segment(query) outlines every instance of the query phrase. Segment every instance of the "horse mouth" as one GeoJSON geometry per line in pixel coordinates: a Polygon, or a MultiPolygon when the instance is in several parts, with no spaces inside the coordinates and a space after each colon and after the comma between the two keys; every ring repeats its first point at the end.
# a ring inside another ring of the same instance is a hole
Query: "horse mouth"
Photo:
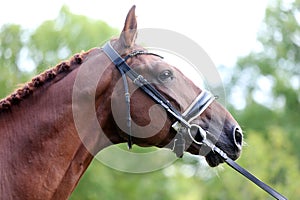
{"type": "Polygon", "coordinates": [[[191,147],[193,147],[189,152],[195,155],[205,156],[206,161],[210,167],[215,167],[224,162],[224,159],[219,155],[211,150],[212,149],[206,148],[205,150],[199,151],[199,146],[193,143],[191,147]]]}
{"type": "MultiPolygon", "coordinates": [[[[224,163],[224,158],[222,157],[218,154],[212,151],[210,151],[205,157],[207,162],[210,167],[215,167],[222,163],[224,163]]],[[[227,156],[233,160],[237,160],[239,158],[241,151],[238,151],[232,154],[230,153],[227,153],[227,156]]]]}
{"type": "Polygon", "coordinates": [[[222,158],[217,154],[215,154],[215,153],[211,151],[212,152],[210,152],[205,156],[206,160],[206,161],[210,167],[215,167],[224,162],[223,158],[222,158]]]}
{"type": "MultiPolygon", "coordinates": [[[[233,135],[231,140],[226,137],[224,138],[225,133],[220,135],[219,141],[211,134],[207,134],[206,137],[206,142],[202,142],[204,143],[201,147],[199,152],[201,156],[202,155],[206,157],[206,161],[210,167],[215,167],[222,163],[224,163],[224,157],[223,157],[217,153],[219,151],[213,151],[211,145],[214,146],[221,151],[227,155],[227,156],[233,160],[235,160],[239,158],[241,151],[242,140],[242,136],[243,136],[239,128],[234,128],[233,131],[232,135],[233,135]]],[[[195,137],[196,141],[205,141],[204,139],[198,131],[195,137]]],[[[206,133],[210,133],[207,130],[206,133]]]]}
{"type": "MultiPolygon", "coordinates": [[[[199,146],[193,143],[191,146],[192,148],[190,152],[191,153],[195,155],[197,155],[204,156],[207,163],[210,167],[215,167],[222,163],[224,163],[224,158],[222,157],[217,153],[210,149],[209,147],[205,146],[201,146],[200,150],[199,151],[199,146]]],[[[240,151],[230,152],[226,151],[226,148],[221,145],[219,145],[215,146],[227,154],[227,156],[233,160],[235,160],[239,158],[241,152],[240,151]]]]}

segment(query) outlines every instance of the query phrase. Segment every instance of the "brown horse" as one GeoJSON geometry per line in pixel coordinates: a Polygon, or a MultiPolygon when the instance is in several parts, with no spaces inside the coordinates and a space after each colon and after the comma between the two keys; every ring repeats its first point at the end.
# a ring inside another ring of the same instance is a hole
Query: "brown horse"
{"type": "MultiPolygon", "coordinates": [[[[109,145],[127,142],[126,123],[126,106],[124,102],[123,85],[118,82],[122,76],[101,48],[94,48],[87,52],[75,55],[68,61],[63,62],[39,75],[9,96],[0,102],[0,198],[5,200],[14,199],[67,199],[92,160],[94,155],[109,145]],[[88,84],[92,77],[99,79],[95,86],[88,84]],[[117,112],[113,113],[112,105],[119,105],[117,112]],[[83,82],[78,82],[78,76],[83,74],[83,82]],[[87,102],[93,102],[91,111],[87,102]],[[74,90],[79,91],[74,98],[74,90]]],[[[177,109],[181,112],[185,111],[202,90],[197,87],[176,68],[166,63],[158,56],[145,54],[132,57],[127,60],[127,64],[144,77],[177,109]]],[[[176,133],[171,127],[175,119],[167,115],[161,107],[153,106],[155,102],[134,85],[132,81],[128,81],[130,91],[134,91],[130,97],[131,117],[133,122],[131,143],[141,146],[150,146],[165,147],[172,142],[176,133]]],[[[215,144],[233,159],[238,159],[241,150],[242,136],[237,123],[226,109],[214,100],[193,122],[197,124],[207,131],[207,137],[215,140],[215,144]]],[[[134,6],[128,13],[123,30],[119,38],[111,40],[112,47],[123,57],[136,50],[145,50],[135,43],[137,25],[134,6]]],[[[224,161],[213,152],[205,153],[207,162],[213,167],[224,161]]],[[[192,141],[190,145],[185,147],[186,151],[199,156],[201,146],[192,141]]]]}

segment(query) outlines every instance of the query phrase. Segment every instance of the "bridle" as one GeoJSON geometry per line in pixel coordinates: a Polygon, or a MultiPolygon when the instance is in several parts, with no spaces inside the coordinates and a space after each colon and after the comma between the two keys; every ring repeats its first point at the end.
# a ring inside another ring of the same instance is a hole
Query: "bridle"
{"type": "Polygon", "coordinates": [[[185,149],[185,142],[183,138],[183,134],[188,134],[188,137],[192,139],[192,141],[198,145],[204,145],[212,151],[222,157],[225,162],[230,166],[277,199],[282,200],[286,199],[285,197],[261,181],[253,175],[233,161],[227,154],[213,144],[210,140],[206,138],[206,131],[196,124],[191,123],[194,119],[201,115],[210,104],[215,100],[215,96],[205,89],[199,94],[186,111],[182,114],[154,87],[141,75],[134,71],[126,62],[130,58],[140,55],[150,55],[164,58],[157,54],[144,51],[134,51],[123,58],[120,56],[112,46],[110,42],[107,42],[102,48],[103,52],[107,55],[112,62],[119,71],[123,81],[125,93],[125,98],[127,113],[126,117],[127,119],[128,147],[132,148],[130,105],[130,97],[127,79],[128,76],[133,82],[136,85],[156,103],[166,110],[169,116],[177,120],[172,126],[179,136],[175,141],[173,150],[178,157],[182,156],[185,149]],[[201,141],[197,141],[191,134],[191,128],[196,127],[201,137],[201,141]]]}
{"type": "MultiPolygon", "coordinates": [[[[176,121],[172,126],[177,132],[184,127],[188,130],[195,126],[189,123],[197,117],[212,103],[215,98],[209,91],[203,90],[186,111],[182,114],[155,88],[144,77],[133,70],[126,62],[127,59],[134,57],[138,55],[151,55],[164,58],[156,54],[144,51],[135,51],[127,55],[123,58],[116,52],[108,41],[102,48],[105,53],[110,59],[114,64],[119,71],[122,77],[124,85],[125,95],[125,99],[127,106],[127,113],[128,143],[130,149],[132,144],[131,135],[131,128],[130,105],[129,107],[130,102],[128,85],[126,77],[127,75],[132,81],[136,85],[150,97],[154,102],[158,104],[162,107],[167,111],[168,115],[176,119],[176,121]]],[[[202,129],[200,133],[205,134],[205,131],[200,127],[198,127],[202,129]]],[[[196,140],[193,137],[192,140],[196,140]]]]}

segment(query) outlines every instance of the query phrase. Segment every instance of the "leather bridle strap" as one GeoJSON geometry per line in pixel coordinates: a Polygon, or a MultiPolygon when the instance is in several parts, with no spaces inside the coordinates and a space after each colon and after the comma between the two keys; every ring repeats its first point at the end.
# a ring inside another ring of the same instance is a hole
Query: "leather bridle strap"
{"type": "Polygon", "coordinates": [[[221,156],[226,163],[235,170],[244,176],[255,184],[262,189],[275,198],[279,200],[287,200],[287,198],[260,180],[252,174],[245,169],[240,166],[230,158],[227,155],[227,154],[220,149],[214,145],[208,140],[205,138],[202,142],[202,144],[207,146],[208,147],[215,153],[216,153],[221,156]]]}
{"type": "MultiPolygon", "coordinates": [[[[153,87],[144,77],[133,70],[126,62],[127,59],[138,55],[153,55],[162,58],[162,57],[156,54],[143,51],[135,51],[128,55],[123,58],[116,52],[108,41],[102,48],[104,52],[110,59],[121,74],[124,83],[125,91],[125,96],[127,105],[130,105],[130,101],[128,88],[128,84],[126,79],[126,75],[142,90],[157,103],[163,107],[167,111],[169,115],[173,117],[178,121],[184,126],[188,128],[191,126],[182,116],[180,112],[176,110],[172,104],[153,87]]],[[[129,136],[128,141],[128,145],[131,149],[131,125],[130,110],[130,106],[127,106],[127,118],[128,134],[129,136]]]]}
{"type": "Polygon", "coordinates": [[[282,195],[278,192],[263,182],[261,181],[256,177],[245,169],[238,165],[238,164],[228,157],[227,158],[226,160],[225,158],[225,162],[231,167],[241,174],[247,178],[255,184],[261,188],[269,194],[275,198],[279,200],[287,200],[287,198],[282,195]]]}

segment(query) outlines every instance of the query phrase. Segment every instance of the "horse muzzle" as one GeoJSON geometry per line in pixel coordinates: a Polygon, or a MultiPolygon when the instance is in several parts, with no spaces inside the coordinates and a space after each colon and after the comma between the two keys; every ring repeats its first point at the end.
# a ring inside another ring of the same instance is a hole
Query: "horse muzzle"
{"type": "Polygon", "coordinates": [[[214,167],[224,162],[224,157],[228,157],[227,156],[233,160],[237,160],[239,157],[242,149],[243,139],[243,134],[241,129],[239,126],[235,126],[232,128],[231,135],[228,136],[230,137],[225,138],[223,137],[224,133],[222,135],[220,139],[218,140],[211,139],[212,137],[210,133],[207,137],[210,138],[202,141],[204,147],[205,146],[206,147],[207,151],[205,155],[206,160],[208,164],[212,167],[214,167]],[[220,149],[222,152],[226,153],[226,155],[222,155],[219,151],[216,151],[216,149],[220,149]],[[226,143],[223,141],[227,141],[226,143]]]}

